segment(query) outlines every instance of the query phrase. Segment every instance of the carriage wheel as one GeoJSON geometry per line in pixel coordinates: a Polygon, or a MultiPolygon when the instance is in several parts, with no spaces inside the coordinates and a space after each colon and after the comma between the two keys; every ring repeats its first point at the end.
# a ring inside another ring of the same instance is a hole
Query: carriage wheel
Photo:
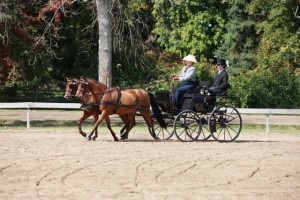
{"type": "Polygon", "coordinates": [[[152,120],[153,128],[154,132],[159,139],[166,140],[170,139],[174,134],[173,127],[174,118],[164,118],[165,123],[166,121],[167,127],[165,128],[161,127],[155,118],[152,118],[152,120]]]}
{"type": "Polygon", "coordinates": [[[208,140],[211,136],[211,132],[209,128],[209,115],[203,115],[205,114],[201,115],[201,124],[202,126],[200,131],[197,137],[195,137],[195,140],[198,141],[204,141],[208,140]]]}
{"type": "Polygon", "coordinates": [[[178,139],[183,142],[188,142],[195,141],[195,139],[199,134],[199,133],[201,130],[201,122],[200,118],[196,112],[188,110],[179,113],[174,122],[174,131],[178,139]]]}
{"type": "Polygon", "coordinates": [[[221,106],[214,109],[209,118],[209,127],[211,132],[214,139],[220,142],[230,142],[235,140],[239,135],[241,131],[242,127],[242,119],[237,109],[230,106],[221,106]]]}

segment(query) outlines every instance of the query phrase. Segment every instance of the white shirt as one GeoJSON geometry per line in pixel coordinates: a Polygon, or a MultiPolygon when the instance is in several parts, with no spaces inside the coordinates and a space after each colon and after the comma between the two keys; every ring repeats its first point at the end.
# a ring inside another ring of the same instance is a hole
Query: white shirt
{"type": "Polygon", "coordinates": [[[192,66],[187,66],[183,67],[183,68],[180,74],[179,75],[179,80],[182,81],[196,81],[196,71],[194,67],[192,66]]]}
{"type": "Polygon", "coordinates": [[[219,71],[218,70],[218,75],[223,71],[225,70],[223,69],[219,71]]]}

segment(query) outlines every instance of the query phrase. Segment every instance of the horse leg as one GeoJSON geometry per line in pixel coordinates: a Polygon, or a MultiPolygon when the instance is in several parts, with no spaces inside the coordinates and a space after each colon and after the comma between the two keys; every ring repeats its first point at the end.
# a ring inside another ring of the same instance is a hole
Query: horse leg
{"type": "Polygon", "coordinates": [[[128,119],[127,115],[119,115],[119,116],[124,124],[124,125],[120,131],[120,135],[122,135],[126,129],[128,127],[126,126],[129,121],[127,123],[127,117],[128,119]]]}
{"type": "Polygon", "coordinates": [[[122,140],[128,139],[128,137],[130,130],[134,127],[136,123],[135,118],[135,112],[131,113],[130,113],[126,116],[128,116],[129,124],[129,125],[125,132],[121,137],[122,140]]]}
{"type": "Polygon", "coordinates": [[[128,130],[130,125],[130,121],[128,115],[129,114],[124,114],[126,115],[119,115],[124,124],[123,128],[120,130],[120,134],[121,138],[123,134],[124,135],[126,131],[127,130],[128,130]]]}
{"type": "Polygon", "coordinates": [[[83,121],[84,121],[90,116],[92,115],[90,114],[86,111],[84,111],[84,113],[82,117],[78,120],[77,124],[79,131],[79,133],[84,137],[86,137],[86,133],[82,131],[81,125],[83,121]]]}
{"type": "Polygon", "coordinates": [[[118,138],[114,132],[111,127],[110,119],[108,115],[105,117],[105,119],[107,127],[109,130],[114,139],[114,141],[118,141],[118,138]]]}
{"type": "Polygon", "coordinates": [[[92,130],[89,134],[88,136],[87,134],[86,140],[89,141],[91,140],[91,137],[98,127],[99,125],[103,120],[103,118],[104,120],[106,116],[108,116],[106,113],[106,111],[103,111],[94,125],[92,130]]]}
{"type": "Polygon", "coordinates": [[[153,131],[153,126],[152,122],[151,115],[150,111],[140,111],[141,114],[146,122],[148,126],[148,130],[149,130],[151,136],[156,140],[160,139],[155,135],[154,129],[153,131]]]}
{"type": "MultiPolygon", "coordinates": [[[[94,125],[96,123],[99,117],[99,116],[98,112],[97,114],[93,114],[94,120],[93,119],[94,125]]],[[[94,138],[93,136],[92,139],[94,142],[98,136],[98,126],[95,130],[94,138]]]]}

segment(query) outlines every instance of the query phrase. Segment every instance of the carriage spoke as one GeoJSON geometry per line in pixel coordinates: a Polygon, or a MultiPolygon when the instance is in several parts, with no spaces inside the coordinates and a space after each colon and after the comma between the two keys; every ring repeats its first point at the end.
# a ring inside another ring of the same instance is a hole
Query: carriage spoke
{"type": "Polygon", "coordinates": [[[217,137],[218,139],[222,131],[222,128],[221,130],[220,128],[219,133],[217,137]]]}
{"type": "Polygon", "coordinates": [[[179,138],[182,134],[187,135],[183,133],[187,132],[185,131],[187,130],[182,130],[180,134],[179,133],[179,138]]]}
{"type": "Polygon", "coordinates": [[[196,139],[193,139],[197,137],[200,130],[201,124],[199,123],[200,119],[200,118],[197,113],[196,113],[193,111],[187,110],[180,113],[179,113],[175,120],[174,125],[174,131],[178,139],[183,142],[190,142],[195,140],[196,139]]]}
{"type": "Polygon", "coordinates": [[[167,125],[165,128],[164,128],[160,126],[155,118],[152,119],[153,126],[154,128],[153,127],[154,132],[159,139],[166,140],[170,139],[173,135],[174,134],[173,129],[173,119],[167,120],[165,120],[165,121],[167,125]]]}
{"type": "Polygon", "coordinates": [[[229,142],[233,141],[237,138],[240,133],[241,129],[241,123],[242,123],[240,115],[236,109],[232,107],[228,106],[224,106],[226,107],[220,107],[216,108],[213,112],[215,112],[218,116],[216,122],[216,132],[212,133],[212,135],[217,141],[222,142],[229,142]]]}
{"type": "MultiPolygon", "coordinates": [[[[233,139],[231,135],[229,130],[227,129],[231,127],[226,127],[226,129],[228,133],[228,136],[229,134],[231,141],[233,139]]],[[[224,135],[224,139],[225,141],[225,137],[224,135]]],[[[224,130],[225,132],[225,129],[224,130]]]]}
{"type": "Polygon", "coordinates": [[[205,141],[205,138],[209,139],[207,138],[211,136],[209,135],[211,135],[209,130],[208,127],[209,126],[202,126],[201,133],[197,136],[197,140],[199,140],[199,138],[202,134],[203,137],[200,138],[203,138],[205,141]]]}
{"type": "MultiPolygon", "coordinates": [[[[228,128],[235,132],[236,133],[238,133],[238,131],[237,131],[229,125],[225,128],[229,129],[228,128]]],[[[229,131],[228,130],[228,132],[229,132],[229,131]]]]}

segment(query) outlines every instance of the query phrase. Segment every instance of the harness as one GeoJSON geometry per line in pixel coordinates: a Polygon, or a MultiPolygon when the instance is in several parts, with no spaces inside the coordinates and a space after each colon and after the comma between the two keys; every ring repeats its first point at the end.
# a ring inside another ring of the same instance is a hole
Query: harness
{"type": "Polygon", "coordinates": [[[101,96],[100,100],[101,100],[105,93],[109,92],[111,101],[100,101],[99,104],[102,105],[115,105],[115,107],[113,113],[116,113],[117,109],[120,107],[121,103],[121,90],[118,86],[116,89],[117,89],[117,95],[118,95],[116,100],[117,101],[113,102],[112,97],[112,92],[115,90],[111,90],[107,91],[106,89],[106,92],[101,96]]]}
{"type": "Polygon", "coordinates": [[[79,107],[83,110],[89,110],[98,111],[99,113],[98,107],[97,109],[98,104],[93,102],[89,102],[89,101],[92,96],[92,94],[90,93],[86,94],[83,96],[88,96],[88,98],[85,102],[84,99],[84,97],[81,98],[81,107],[79,107]]]}
{"type": "MultiPolygon", "coordinates": [[[[114,88],[107,88],[103,94],[100,94],[98,100],[95,102],[86,102],[82,103],[81,108],[84,109],[84,108],[92,106],[94,111],[99,109],[95,107],[101,105],[111,105],[115,106],[113,113],[115,114],[120,107],[124,107],[132,109],[136,109],[140,111],[141,110],[146,109],[149,107],[147,106],[143,106],[141,105],[142,99],[146,98],[145,97],[139,89],[138,90],[140,93],[140,99],[141,99],[138,105],[130,105],[122,104],[121,100],[122,94],[122,90],[118,87],[114,88]],[[109,94],[110,98],[110,100],[108,101],[101,101],[101,100],[105,94],[109,94]],[[115,101],[113,101],[112,94],[115,91],[117,91],[117,97],[115,101]]],[[[90,92],[89,95],[91,95],[90,92]]]]}

